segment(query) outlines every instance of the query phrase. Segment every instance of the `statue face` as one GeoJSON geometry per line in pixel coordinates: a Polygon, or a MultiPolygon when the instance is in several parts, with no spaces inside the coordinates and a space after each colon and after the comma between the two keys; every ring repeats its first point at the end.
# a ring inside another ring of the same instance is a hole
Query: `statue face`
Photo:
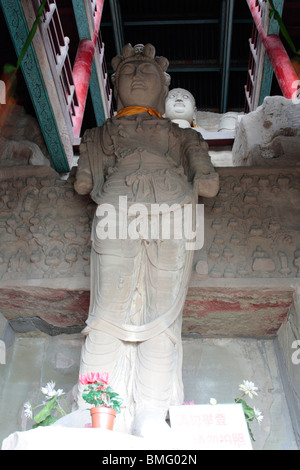
{"type": "Polygon", "coordinates": [[[156,108],[159,106],[161,98],[162,88],[161,77],[157,68],[153,63],[145,61],[133,61],[131,62],[127,62],[122,68],[120,72],[118,84],[118,97],[124,107],[129,106],[144,106],[156,108]]]}
{"type": "Polygon", "coordinates": [[[194,98],[192,94],[186,90],[179,88],[170,91],[167,97],[165,107],[165,116],[172,120],[175,119],[179,119],[186,120],[191,123],[192,123],[195,111],[195,102],[194,98]]]}

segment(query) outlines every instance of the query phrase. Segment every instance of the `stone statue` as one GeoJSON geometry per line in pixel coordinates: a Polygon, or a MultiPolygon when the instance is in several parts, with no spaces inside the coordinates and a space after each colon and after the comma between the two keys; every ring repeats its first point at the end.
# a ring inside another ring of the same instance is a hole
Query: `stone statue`
{"type": "Polygon", "coordinates": [[[173,122],[178,124],[182,128],[186,128],[191,127],[202,135],[205,140],[224,139],[232,139],[235,135],[235,128],[237,117],[237,113],[230,112],[223,114],[220,120],[219,129],[216,131],[209,131],[201,127],[197,123],[197,110],[194,96],[187,90],[180,88],[169,90],[166,100],[165,107],[165,117],[169,118],[173,122]]]}
{"type": "MultiPolygon", "coordinates": [[[[167,73],[168,59],[156,56],[155,48],[150,44],[133,46],[129,44],[123,47],[122,55],[112,59],[114,89],[118,113],[99,127],[86,131],[82,139],[75,188],[79,194],[89,194],[98,206],[92,228],[90,309],[84,333],[86,337],[81,356],[80,373],[109,371],[112,385],[124,399],[124,408],[121,414],[129,427],[128,432],[134,432],[137,422],[150,411],[164,421],[170,405],[182,404],[184,398],[181,371],[182,350],[181,341],[181,319],[192,266],[193,251],[186,249],[186,241],[190,236],[186,233],[179,239],[167,236],[158,231],[154,238],[152,230],[159,225],[163,216],[168,215],[171,222],[181,223],[183,218],[181,210],[184,205],[195,204],[199,196],[212,197],[218,193],[219,181],[208,154],[208,148],[201,135],[190,129],[182,129],[163,116],[170,78],[167,73]],[[103,230],[104,224],[112,236],[106,236],[103,230]],[[158,215],[152,211],[159,206],[162,210],[158,215]]],[[[80,400],[82,390],[78,384],[78,407],[87,407],[80,400]]]]}
{"type": "Polygon", "coordinates": [[[165,106],[165,117],[169,118],[173,122],[178,124],[182,128],[195,127],[196,123],[196,114],[197,110],[195,100],[193,95],[188,91],[184,89],[180,88],[176,88],[169,91],[166,99],[165,106]]]}

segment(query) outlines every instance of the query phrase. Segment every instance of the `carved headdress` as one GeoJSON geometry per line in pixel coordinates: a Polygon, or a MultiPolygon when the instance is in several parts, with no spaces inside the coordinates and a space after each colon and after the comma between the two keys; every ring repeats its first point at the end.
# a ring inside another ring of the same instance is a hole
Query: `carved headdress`
{"type": "Polygon", "coordinates": [[[112,67],[115,73],[111,77],[114,87],[114,91],[116,99],[118,100],[118,83],[120,72],[122,68],[126,63],[134,61],[143,61],[153,63],[157,68],[161,77],[163,99],[162,97],[162,104],[167,96],[169,86],[171,81],[171,77],[166,71],[169,65],[169,62],[167,58],[160,56],[155,56],[156,52],[155,47],[151,44],[145,44],[147,45],[139,44],[133,46],[129,43],[124,46],[122,50],[122,55],[118,55],[113,58],[111,62],[112,67]]]}

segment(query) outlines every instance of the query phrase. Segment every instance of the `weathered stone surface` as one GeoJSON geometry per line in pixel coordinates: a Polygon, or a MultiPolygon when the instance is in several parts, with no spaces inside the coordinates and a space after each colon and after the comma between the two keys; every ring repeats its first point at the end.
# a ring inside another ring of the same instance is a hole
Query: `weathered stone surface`
{"type": "Polygon", "coordinates": [[[232,151],[234,165],[252,165],[256,163],[258,155],[267,159],[280,156],[282,152],[281,146],[276,145],[275,139],[279,136],[288,136],[292,137],[300,135],[300,129],[299,125],[300,117],[300,106],[292,101],[281,96],[273,96],[271,97],[266,97],[262,105],[252,112],[241,117],[236,129],[236,136],[232,151]]]}
{"type": "Polygon", "coordinates": [[[14,104],[7,104],[1,107],[0,114],[0,167],[6,166],[25,165],[29,164],[34,165],[45,165],[50,166],[50,157],[46,147],[44,139],[38,122],[36,118],[26,113],[25,107],[14,104]]]}
{"type": "Polygon", "coordinates": [[[57,288],[53,289],[38,287],[25,287],[18,289],[13,288],[7,289],[1,289],[0,306],[0,310],[7,319],[15,321],[12,323],[17,326],[16,320],[21,318],[25,320],[30,319],[39,318],[53,326],[63,328],[75,326],[79,326],[84,327],[84,323],[87,317],[89,302],[89,290],[69,290],[57,288]]]}
{"type": "MultiPolygon", "coordinates": [[[[194,278],[199,283],[205,279],[233,279],[274,278],[293,279],[298,277],[300,252],[300,221],[297,215],[300,207],[300,186],[299,181],[300,169],[293,170],[282,168],[276,169],[252,168],[219,168],[221,188],[216,197],[199,201],[205,203],[205,241],[203,249],[196,252],[194,278]]],[[[0,175],[0,281],[2,285],[8,282],[24,281],[27,285],[30,280],[47,280],[49,285],[51,280],[60,279],[71,280],[87,285],[86,280],[89,276],[90,233],[91,222],[95,207],[89,197],[78,196],[74,191],[71,177],[68,182],[62,181],[52,169],[44,167],[34,168],[8,169],[0,175]]]]}
{"type": "Polygon", "coordinates": [[[80,197],[74,191],[72,184],[61,180],[55,171],[46,167],[20,167],[5,170],[0,177],[0,277],[1,281],[12,280],[67,278],[89,275],[90,220],[94,210],[94,206],[88,197],[80,197]]]}
{"type": "Polygon", "coordinates": [[[299,277],[300,220],[298,216],[300,205],[300,186],[299,181],[300,169],[291,170],[287,168],[269,169],[257,168],[219,168],[221,188],[216,198],[203,200],[205,207],[205,227],[204,248],[195,254],[196,272],[194,276],[195,281],[201,283],[205,277],[204,273],[208,272],[206,279],[286,279],[293,279],[299,277]],[[206,271],[204,269],[204,263],[208,263],[206,271]],[[197,268],[199,261],[201,269],[197,268]]]}
{"type": "MultiPolygon", "coordinates": [[[[203,336],[246,336],[271,337],[275,335],[282,324],[287,320],[290,309],[293,304],[293,288],[284,290],[252,288],[248,289],[191,287],[188,292],[183,315],[183,334],[199,334],[203,336]]],[[[31,289],[27,288],[23,290],[1,289],[0,309],[3,314],[10,322],[13,328],[19,332],[35,331],[40,330],[52,335],[60,334],[68,330],[73,333],[84,328],[87,317],[89,302],[89,290],[81,291],[66,291],[57,289],[37,288],[31,289]]]]}
{"type": "Polygon", "coordinates": [[[228,337],[232,336],[241,337],[245,336],[250,337],[270,337],[275,336],[282,323],[286,322],[290,309],[293,304],[293,292],[283,292],[273,289],[243,289],[239,290],[232,288],[212,288],[208,289],[194,288],[190,288],[185,305],[183,319],[183,334],[197,333],[203,336],[209,336],[228,337]]]}

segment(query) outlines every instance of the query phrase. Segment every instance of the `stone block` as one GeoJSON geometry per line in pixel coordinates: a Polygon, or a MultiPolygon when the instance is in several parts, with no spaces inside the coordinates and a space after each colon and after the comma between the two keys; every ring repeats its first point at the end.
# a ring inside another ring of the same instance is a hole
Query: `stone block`
{"type": "Polygon", "coordinates": [[[300,113],[300,108],[298,104],[295,104],[290,100],[280,96],[274,96],[270,97],[266,97],[262,105],[258,107],[255,111],[240,117],[236,130],[236,136],[232,151],[233,164],[237,166],[242,166],[253,165],[258,154],[266,159],[278,157],[281,150],[280,146],[273,144],[273,139],[279,136],[288,136],[292,137],[300,135],[299,125],[300,113]]]}

